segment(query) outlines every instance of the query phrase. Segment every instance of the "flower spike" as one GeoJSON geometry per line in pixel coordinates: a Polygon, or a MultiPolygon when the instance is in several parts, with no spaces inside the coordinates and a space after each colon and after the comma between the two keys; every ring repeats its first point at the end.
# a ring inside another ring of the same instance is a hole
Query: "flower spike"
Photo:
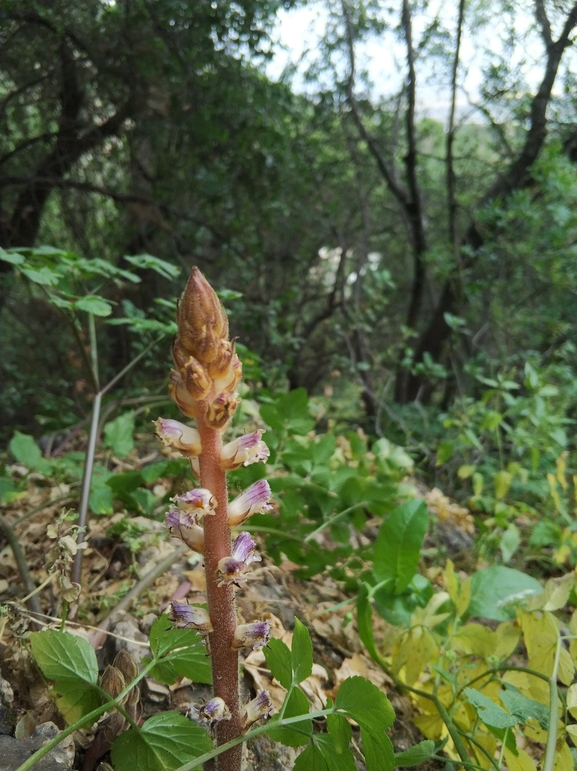
{"type": "Polygon", "coordinates": [[[226,471],[236,469],[242,466],[247,466],[257,462],[265,462],[269,456],[269,450],[267,446],[261,439],[264,430],[260,429],[256,431],[240,437],[235,440],[228,443],[222,448],[220,465],[221,469],[226,471]]]}
{"type": "Polygon", "coordinates": [[[211,633],[213,629],[207,609],[180,603],[172,602],[169,617],[175,624],[176,628],[192,628],[202,634],[211,633]]]}
{"type": "Polygon", "coordinates": [[[230,527],[234,527],[243,523],[246,519],[254,514],[270,510],[272,508],[269,502],[272,494],[267,480],[259,480],[231,502],[228,507],[228,518],[230,527]]]}
{"type": "Polygon", "coordinates": [[[248,532],[241,532],[235,540],[232,546],[232,555],[221,559],[218,564],[218,573],[221,578],[219,586],[230,584],[236,584],[244,578],[243,574],[246,570],[249,564],[253,562],[261,561],[261,557],[254,553],[255,543],[248,532]]]}

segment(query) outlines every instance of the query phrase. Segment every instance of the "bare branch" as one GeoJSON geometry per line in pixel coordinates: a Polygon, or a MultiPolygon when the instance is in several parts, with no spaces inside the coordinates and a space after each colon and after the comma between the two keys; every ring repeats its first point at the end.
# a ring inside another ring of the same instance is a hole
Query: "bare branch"
{"type": "Polygon", "coordinates": [[[545,9],[543,0],[535,0],[535,15],[540,28],[542,38],[547,48],[553,44],[551,26],[545,9]]]}
{"type": "Polygon", "coordinates": [[[448,209],[448,221],[449,237],[456,259],[458,259],[457,229],[456,220],[457,209],[456,192],[456,178],[454,168],[453,146],[455,135],[455,122],[457,82],[464,15],[465,0],[459,0],[457,33],[451,80],[451,104],[446,143],[446,166],[448,209]]]}

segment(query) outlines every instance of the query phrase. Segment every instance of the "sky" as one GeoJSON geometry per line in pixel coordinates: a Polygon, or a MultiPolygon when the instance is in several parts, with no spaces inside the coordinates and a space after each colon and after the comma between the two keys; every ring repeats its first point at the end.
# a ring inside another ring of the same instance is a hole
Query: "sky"
{"type": "MultiPolygon", "coordinates": [[[[323,2],[317,1],[291,10],[279,12],[273,36],[278,42],[273,60],[267,66],[268,75],[274,79],[280,78],[286,65],[296,65],[297,70],[292,86],[299,92],[314,91],[314,85],[307,84],[303,76],[306,69],[318,57],[319,40],[325,29],[328,18],[323,2]]],[[[471,109],[469,99],[478,100],[482,81],[482,68],[504,51],[504,44],[509,30],[510,18],[488,19],[474,41],[467,33],[462,40],[460,78],[463,87],[457,95],[458,114],[465,119],[476,121],[482,120],[480,113],[471,109]]],[[[372,83],[371,97],[375,99],[392,95],[400,90],[405,71],[405,50],[402,42],[396,39],[392,32],[387,32],[357,49],[357,63],[359,68],[366,68],[372,83]]],[[[533,88],[539,83],[542,73],[543,49],[540,40],[533,30],[533,16],[531,4],[527,4],[527,12],[518,14],[514,22],[516,34],[524,36],[524,44],[517,47],[513,55],[522,66],[526,81],[533,88]]],[[[429,58],[426,67],[420,66],[417,71],[418,95],[417,108],[420,114],[443,120],[447,118],[450,106],[450,89],[442,82],[445,75],[432,71],[429,58]]],[[[422,16],[414,18],[414,42],[418,41],[423,29],[437,14],[453,34],[456,28],[456,3],[445,3],[441,0],[430,0],[426,17],[422,16]]],[[[398,13],[390,18],[393,23],[398,23],[398,13]]]]}

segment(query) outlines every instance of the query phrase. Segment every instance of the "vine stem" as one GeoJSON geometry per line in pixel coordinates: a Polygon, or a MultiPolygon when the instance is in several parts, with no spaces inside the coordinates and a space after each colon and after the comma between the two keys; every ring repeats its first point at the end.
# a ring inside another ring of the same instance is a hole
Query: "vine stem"
{"type": "Polygon", "coordinates": [[[556,646],[553,670],[549,679],[549,693],[550,697],[549,714],[549,728],[543,767],[543,771],[553,771],[555,764],[555,759],[557,740],[558,718],[558,709],[559,701],[557,683],[558,672],[562,645],[562,639],[559,633],[556,646]]]}
{"type": "MultiPolygon", "coordinates": [[[[239,698],[239,665],[238,654],[232,647],[236,624],[236,613],[233,588],[227,585],[220,586],[217,571],[219,560],[231,555],[231,536],[228,521],[228,492],[225,473],[219,468],[222,443],[220,431],[207,425],[200,417],[197,421],[203,451],[199,457],[201,486],[211,491],[217,502],[215,514],[204,516],[204,554],[208,607],[213,630],[208,639],[212,665],[214,696],[222,698],[230,711],[231,719],[219,722],[217,728],[217,746],[226,744],[242,735],[242,725],[239,698]]],[[[217,764],[218,771],[240,771],[242,756],[242,743],[233,746],[218,757],[217,764]]]]}

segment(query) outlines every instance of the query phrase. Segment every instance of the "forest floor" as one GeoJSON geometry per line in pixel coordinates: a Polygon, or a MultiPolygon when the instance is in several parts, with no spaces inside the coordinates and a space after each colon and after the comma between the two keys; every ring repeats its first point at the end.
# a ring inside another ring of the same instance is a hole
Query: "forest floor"
{"type": "MultiPolygon", "coordinates": [[[[64,724],[45,681],[34,664],[26,640],[27,631],[36,628],[60,628],[61,602],[56,584],[46,569],[46,555],[54,544],[49,528],[60,516],[64,505],[77,505],[78,490],[33,473],[27,475],[27,491],[18,500],[3,506],[3,535],[15,534],[26,568],[5,536],[0,543],[0,599],[5,609],[0,621],[2,665],[0,720],[0,771],[14,771],[38,746],[64,724]],[[28,586],[44,587],[24,604],[23,570],[28,571],[28,586]],[[29,608],[35,599],[43,615],[32,617],[29,608]]],[[[122,511],[112,516],[89,517],[83,561],[81,603],[71,606],[66,628],[93,643],[102,670],[122,648],[139,661],[148,654],[148,635],[151,625],[173,600],[205,602],[205,582],[200,556],[183,551],[182,544],[169,538],[163,523],[141,516],[129,516],[139,535],[135,541],[110,534],[111,527],[127,516],[122,511]],[[167,569],[159,574],[160,563],[167,569]]],[[[265,618],[271,621],[273,635],[290,644],[295,616],[305,624],[312,635],[315,661],[313,673],[302,685],[314,709],[322,709],[347,677],[360,674],[385,691],[398,715],[390,734],[396,751],[405,751],[423,738],[411,719],[415,709],[409,697],[396,691],[392,680],[364,653],[353,616],[354,598],[346,594],[341,585],[324,573],[304,581],[294,576],[299,567],[287,560],[276,566],[263,553],[263,561],[253,570],[237,595],[239,620],[246,622],[265,618]]],[[[454,559],[467,561],[474,521],[464,509],[451,503],[437,490],[422,490],[437,518],[436,536],[454,559]]],[[[73,769],[80,771],[105,771],[108,745],[99,739],[102,724],[88,731],[79,731],[56,752],[46,757],[38,770],[73,769]]],[[[141,718],[172,708],[186,714],[192,704],[209,696],[209,688],[182,678],[169,687],[146,677],[141,692],[141,718]]],[[[290,771],[299,750],[281,746],[262,735],[247,748],[246,767],[259,771],[290,771]]],[[[243,661],[242,689],[247,700],[259,689],[267,689],[277,710],[286,692],[271,676],[261,651],[252,651],[243,661]]],[[[376,532],[377,520],[356,537],[371,538],[376,532]]],[[[361,752],[356,753],[359,771],[364,769],[361,752]]],[[[163,496],[162,479],[154,494],[163,496]]],[[[429,567],[431,580],[441,571],[429,567]]],[[[11,468],[13,473],[26,473],[26,469],[11,468]]],[[[429,539],[428,547],[433,550],[437,544],[429,539]]]]}

